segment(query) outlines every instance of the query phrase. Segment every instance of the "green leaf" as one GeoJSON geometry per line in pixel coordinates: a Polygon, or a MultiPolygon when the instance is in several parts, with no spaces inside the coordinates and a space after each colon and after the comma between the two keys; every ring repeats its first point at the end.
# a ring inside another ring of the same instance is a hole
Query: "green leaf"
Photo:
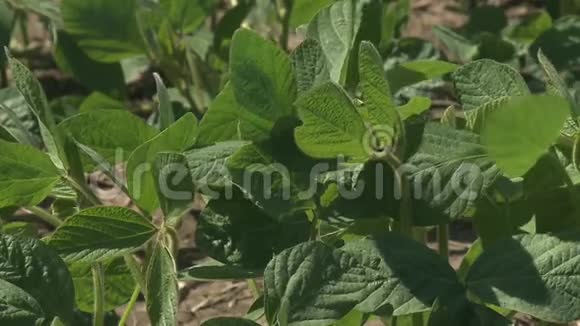
{"type": "Polygon", "coordinates": [[[488,115],[485,120],[482,132],[482,141],[491,158],[506,175],[513,177],[519,177],[527,172],[558,138],[564,122],[569,117],[570,111],[568,102],[562,98],[558,97],[538,95],[529,95],[510,99],[488,115]]]}
{"type": "Polygon", "coordinates": [[[7,52],[8,61],[12,72],[16,89],[21,93],[29,107],[32,111],[51,131],[54,126],[54,119],[50,110],[46,95],[43,90],[41,85],[32,72],[24,65],[13,57],[7,52]]]}
{"type": "Polygon", "coordinates": [[[471,268],[466,280],[467,287],[470,292],[485,303],[520,312],[530,315],[542,320],[560,323],[570,322],[580,318],[580,249],[577,244],[580,239],[580,234],[576,233],[553,234],[518,235],[498,242],[484,251],[471,268]]]}
{"type": "Polygon", "coordinates": [[[406,120],[412,117],[421,115],[422,114],[430,109],[432,103],[430,99],[425,97],[413,97],[409,102],[402,106],[398,107],[399,113],[402,120],[406,120]]]}
{"type": "MultiPolygon", "coordinates": [[[[127,266],[122,258],[115,259],[103,262],[104,279],[105,289],[105,311],[110,311],[128,302],[135,288],[135,282],[127,266]]],[[[74,263],[69,267],[74,284],[77,307],[83,312],[94,313],[94,295],[93,280],[91,264],[78,263],[74,263]]]]}
{"type": "Polygon", "coordinates": [[[0,176],[0,207],[15,206],[30,206],[38,204],[50,194],[53,187],[58,181],[60,177],[59,171],[55,168],[48,156],[42,152],[32,147],[8,142],[0,140],[0,176]]]}
{"type": "Polygon", "coordinates": [[[165,9],[167,17],[172,26],[173,29],[182,33],[189,33],[195,31],[212,12],[218,1],[214,0],[200,0],[196,1],[184,0],[161,0],[160,2],[163,9],[165,9]]]}
{"type": "Polygon", "coordinates": [[[69,118],[59,124],[58,129],[61,134],[69,134],[78,142],[92,148],[107,160],[112,162],[116,160],[117,151],[120,151],[121,159],[125,158],[121,155],[126,155],[134,150],[142,144],[155,136],[158,132],[152,127],[147,125],[143,120],[129,112],[117,110],[96,110],[78,114],[69,118]]]}
{"type": "Polygon", "coordinates": [[[53,134],[55,131],[55,121],[47,100],[46,96],[39,82],[31,71],[25,66],[17,60],[10,56],[6,50],[9,63],[13,76],[16,87],[23,97],[36,118],[40,130],[40,134],[50,158],[53,163],[60,171],[64,171],[64,164],[61,159],[62,155],[58,140],[53,134]]]}
{"type": "Polygon", "coordinates": [[[379,47],[380,51],[384,53],[395,41],[396,32],[397,33],[401,23],[406,19],[410,10],[410,1],[398,1],[388,3],[383,6],[383,21],[381,31],[381,39],[379,47]]]}
{"type": "MultiPolygon", "coordinates": [[[[91,148],[80,143],[76,141],[77,148],[89,158],[99,169],[105,175],[125,194],[130,197],[133,203],[137,202],[131,198],[131,196],[125,185],[125,180],[122,180],[118,172],[115,167],[111,163],[106,160],[98,153],[91,148]]],[[[77,199],[76,197],[77,193],[74,189],[70,189],[75,197],[73,197],[73,201],[77,199]]]]}
{"type": "Polygon", "coordinates": [[[227,185],[231,185],[231,177],[229,172],[226,167],[226,160],[236,152],[248,142],[232,141],[229,142],[222,142],[215,145],[199,149],[193,149],[185,152],[184,154],[186,157],[191,176],[197,188],[201,189],[202,193],[214,187],[221,188],[227,185]]]}
{"type": "Polygon", "coordinates": [[[136,0],[129,0],[121,2],[114,0],[95,0],[89,1],[63,0],[61,6],[64,23],[64,30],[76,39],[80,48],[92,59],[103,62],[118,62],[123,59],[142,54],[145,50],[137,22],[136,15],[138,5],[136,0]]]}
{"type": "Polygon", "coordinates": [[[369,156],[363,144],[367,132],[363,121],[346,92],[339,86],[331,83],[327,83],[312,90],[297,100],[298,113],[303,125],[296,128],[295,137],[298,147],[306,154],[315,158],[335,158],[340,155],[363,160],[369,156]]]}
{"type": "Polygon", "coordinates": [[[386,80],[381,57],[375,47],[369,41],[364,41],[360,43],[359,56],[359,65],[360,87],[364,101],[363,107],[366,111],[372,129],[376,132],[375,137],[381,138],[374,140],[380,142],[382,147],[392,146],[395,141],[400,128],[401,121],[392,98],[389,82],[386,80]]]}
{"type": "Polygon", "coordinates": [[[126,92],[124,76],[120,63],[106,63],[98,62],[88,57],[78,45],[74,38],[66,32],[60,31],[57,38],[58,42],[54,54],[55,60],[60,69],[65,73],[73,76],[84,86],[90,89],[100,91],[107,93],[116,92],[120,94],[126,92]]]}
{"type": "MultiPolygon", "coordinates": [[[[464,296],[456,298],[450,302],[443,303],[441,302],[436,302],[429,316],[424,319],[427,323],[424,325],[435,326],[459,325],[482,326],[509,326],[513,325],[513,321],[499,314],[500,313],[485,306],[471,302],[464,296]]],[[[407,321],[410,323],[404,325],[414,326],[411,319],[407,321]]]]}
{"type": "Polygon", "coordinates": [[[134,83],[141,79],[144,74],[146,74],[151,65],[151,63],[146,55],[142,55],[136,56],[121,60],[120,64],[123,71],[124,79],[126,84],[134,83]]]}
{"type": "Polygon", "coordinates": [[[176,153],[159,153],[156,158],[153,165],[153,176],[160,205],[166,221],[170,225],[175,225],[189,208],[193,205],[194,194],[195,188],[192,181],[187,164],[187,160],[184,155],[176,153]]]}
{"type": "Polygon", "coordinates": [[[245,145],[227,160],[226,165],[231,174],[233,183],[242,190],[254,204],[260,207],[275,220],[283,220],[287,217],[291,217],[298,212],[316,208],[312,197],[308,192],[310,184],[309,175],[305,172],[311,169],[310,160],[300,153],[294,145],[281,140],[278,142],[268,143],[259,145],[253,144],[245,145]],[[279,145],[284,151],[277,150],[279,145]]]}
{"type": "Polygon", "coordinates": [[[504,97],[522,96],[530,94],[525,82],[516,70],[510,66],[498,63],[488,59],[481,59],[465,65],[452,74],[452,78],[459,97],[465,111],[473,110],[491,101],[504,97]]]}
{"type": "Polygon", "coordinates": [[[307,37],[317,40],[321,46],[326,60],[331,80],[337,83],[345,82],[351,49],[354,47],[356,38],[361,24],[364,1],[344,0],[336,2],[330,6],[323,9],[312,19],[308,26],[307,37]]]}
{"type": "Polygon", "coordinates": [[[536,55],[539,49],[542,49],[546,55],[558,70],[567,70],[572,69],[578,65],[580,61],[580,41],[577,37],[580,32],[580,20],[577,16],[569,15],[561,18],[555,21],[552,27],[540,35],[529,48],[529,51],[532,56],[536,55]]]}
{"type": "MultiPolygon", "coordinates": [[[[235,32],[241,25],[254,8],[255,4],[255,0],[245,0],[238,2],[237,6],[236,6],[228,10],[227,11],[214,28],[213,45],[215,49],[220,49],[220,48],[224,42],[230,40],[235,32]]],[[[205,57],[200,55],[202,58],[205,57]]]]}
{"type": "Polygon", "coordinates": [[[468,131],[458,130],[435,123],[429,123],[425,128],[422,141],[418,150],[408,161],[405,165],[405,170],[409,176],[413,194],[415,211],[414,222],[420,225],[435,225],[440,217],[444,221],[448,218],[455,219],[463,217],[474,205],[499,175],[498,169],[490,159],[481,143],[478,135],[468,131]]]}
{"type": "Polygon", "coordinates": [[[30,11],[44,17],[48,18],[50,21],[50,23],[55,25],[55,27],[60,27],[62,24],[61,16],[58,4],[53,1],[47,0],[20,0],[16,2],[9,3],[19,9],[26,11],[30,11]]]}
{"type": "Polygon", "coordinates": [[[262,270],[251,270],[229,265],[219,265],[214,263],[212,264],[206,264],[193,266],[179,272],[179,280],[195,281],[206,280],[235,280],[252,279],[263,276],[262,270]]]}
{"type": "Polygon", "coordinates": [[[335,323],[334,322],[334,326],[358,326],[363,325],[366,321],[367,317],[361,312],[356,310],[352,310],[340,320],[335,323]]]}
{"type": "Polygon", "coordinates": [[[433,31],[434,35],[440,40],[451,53],[453,57],[461,62],[467,62],[473,59],[477,55],[478,49],[478,45],[471,41],[467,39],[463,36],[444,26],[434,26],[433,31]]]}
{"type": "MultiPolygon", "coordinates": [[[[572,109],[571,113],[573,118],[577,118],[580,113],[580,106],[576,105],[576,100],[570,92],[564,80],[558,73],[556,69],[550,61],[544,54],[541,49],[538,52],[538,60],[543,69],[547,86],[548,93],[553,95],[562,97],[566,99],[569,103],[572,109]]],[[[577,122],[575,122],[577,129],[580,129],[577,122]]]]}
{"type": "Polygon", "coordinates": [[[28,106],[23,96],[14,88],[5,88],[0,90],[0,125],[13,137],[19,142],[23,144],[34,145],[38,147],[40,143],[38,125],[35,117],[28,106]]]}
{"type": "Polygon", "coordinates": [[[291,57],[294,70],[296,74],[297,86],[300,93],[307,91],[330,80],[329,72],[326,64],[326,60],[321,46],[319,42],[313,39],[306,39],[292,52],[291,57]]]}
{"type": "Polygon", "coordinates": [[[440,77],[453,72],[459,67],[452,63],[436,60],[419,60],[402,63],[387,71],[387,78],[394,94],[403,88],[410,85],[416,84],[422,81],[429,80],[440,77]]]}
{"type": "Polygon", "coordinates": [[[127,178],[127,187],[133,198],[138,202],[140,207],[150,213],[159,207],[159,203],[156,191],[153,172],[151,169],[158,153],[165,152],[180,152],[189,148],[194,144],[197,131],[197,121],[195,117],[192,113],[188,113],[168,128],[163,131],[153,138],[136,148],[128,159],[126,168],[127,178]]]}
{"type": "Polygon", "coordinates": [[[0,125],[0,139],[3,140],[10,142],[19,142],[12,135],[5,127],[0,125]]]}
{"type": "Polygon", "coordinates": [[[200,325],[202,326],[256,326],[261,325],[251,320],[242,318],[234,317],[216,317],[218,318],[214,318],[207,320],[200,325]]]}
{"type": "Polygon", "coordinates": [[[297,216],[284,222],[277,222],[247,199],[235,188],[233,193],[229,196],[225,193],[220,193],[218,199],[211,200],[200,216],[196,237],[197,244],[214,259],[224,264],[246,269],[263,269],[272,257],[283,250],[308,239],[310,231],[310,225],[305,216],[297,216]]]}
{"type": "Polygon", "coordinates": [[[515,25],[508,29],[507,33],[508,37],[523,43],[530,44],[533,42],[542,34],[547,30],[552,27],[552,19],[548,12],[544,10],[537,11],[539,12],[532,13],[525,17],[519,22],[515,24],[515,25]]]}
{"type": "Polygon", "coordinates": [[[274,122],[283,117],[292,115],[293,111],[292,105],[297,95],[296,81],[291,62],[287,55],[270,41],[265,40],[254,32],[244,29],[240,29],[233,35],[230,57],[230,65],[231,83],[236,100],[241,105],[253,113],[274,122]]]}
{"type": "Polygon", "coordinates": [[[295,0],[291,11],[290,26],[295,28],[301,25],[309,23],[316,15],[319,11],[328,6],[334,3],[337,0],[295,0]]]}
{"type": "Polygon", "coordinates": [[[175,118],[172,105],[170,99],[169,93],[162,80],[160,76],[156,73],[154,73],[154,77],[156,85],[157,91],[158,111],[160,118],[160,129],[163,130],[167,129],[169,126],[175,122],[175,118]]]}
{"type": "Polygon", "coordinates": [[[177,309],[179,297],[175,263],[169,249],[158,238],[153,245],[151,256],[148,261],[146,280],[147,293],[146,300],[147,309],[150,320],[153,325],[166,326],[172,326],[177,325],[177,309]]]}
{"type": "Polygon", "coordinates": [[[465,117],[466,118],[467,126],[469,129],[478,134],[481,134],[488,116],[493,112],[504,105],[509,101],[510,97],[502,97],[497,99],[490,101],[482,105],[478,108],[472,111],[468,111],[465,117]]]}
{"type": "Polygon", "coordinates": [[[452,106],[447,107],[443,113],[440,119],[440,124],[445,125],[455,129],[458,129],[458,116],[457,118],[458,113],[456,108],[454,105],[450,105],[452,106]]]}
{"type": "Polygon", "coordinates": [[[306,325],[314,322],[328,324],[340,319],[353,309],[366,313],[400,316],[428,310],[438,296],[455,296],[461,288],[451,267],[434,252],[422,245],[400,235],[392,233],[373,241],[365,240],[350,243],[341,249],[336,249],[319,242],[305,243],[284,251],[271,261],[265,271],[265,292],[267,309],[277,309],[279,323],[290,325],[306,325]]]}
{"type": "MultiPolygon", "coordinates": [[[[269,116],[260,114],[252,111],[239,104],[236,99],[231,83],[228,83],[216,98],[211,104],[207,112],[202,119],[199,126],[199,133],[197,145],[202,146],[208,146],[220,142],[235,140],[245,140],[262,141],[270,138],[270,133],[274,126],[274,121],[269,116]]],[[[261,90],[259,92],[263,93],[265,91],[261,90]]]]}
{"type": "Polygon", "coordinates": [[[2,308],[0,311],[0,321],[2,325],[9,326],[36,325],[42,325],[50,318],[44,312],[37,301],[29,294],[20,288],[10,283],[0,279],[0,305],[2,308]]]}
{"type": "MultiPolygon", "coordinates": [[[[0,235],[0,279],[4,281],[9,282],[27,292],[37,301],[46,317],[57,316],[66,321],[70,320],[74,305],[74,289],[71,277],[65,264],[53,250],[38,240],[17,238],[7,235],[0,235]]],[[[5,293],[3,289],[0,293],[5,293]]]]}
{"type": "Polygon", "coordinates": [[[95,110],[127,110],[126,105],[122,102],[107,95],[99,92],[93,92],[82,102],[79,111],[80,113],[87,112],[95,110]]]}
{"type": "Polygon", "coordinates": [[[498,35],[489,33],[484,33],[479,36],[478,52],[476,58],[477,59],[490,59],[495,60],[499,62],[504,62],[508,63],[516,61],[517,50],[513,43],[503,38],[498,35]]]}
{"type": "Polygon", "coordinates": [[[476,210],[473,217],[474,225],[481,242],[480,246],[487,247],[497,241],[504,238],[520,232],[519,227],[530,221],[533,215],[533,208],[530,202],[522,200],[514,200],[503,203],[499,203],[487,197],[480,200],[477,204],[476,210]]]}
{"type": "MultiPolygon", "coordinates": [[[[329,189],[330,193],[325,194],[322,199],[325,206],[329,206],[336,213],[332,215],[349,219],[355,219],[352,232],[356,234],[356,228],[365,222],[358,222],[362,219],[374,219],[378,221],[388,218],[396,217],[398,209],[395,193],[398,183],[396,184],[393,170],[385,161],[370,161],[363,164],[348,164],[338,170],[329,172],[320,182],[324,184],[331,181],[329,189]]],[[[383,232],[384,228],[373,228],[371,234],[383,232]]]]}
{"type": "Polygon", "coordinates": [[[38,232],[36,227],[30,223],[24,222],[10,222],[2,225],[0,233],[2,233],[16,237],[28,238],[32,238],[37,236],[38,232]]]}
{"type": "Polygon", "coordinates": [[[508,21],[505,13],[503,9],[496,6],[485,5],[472,8],[469,12],[469,21],[465,27],[467,34],[473,36],[484,33],[500,34],[503,29],[507,26],[508,21]]]}
{"type": "Polygon", "coordinates": [[[81,262],[92,263],[98,261],[102,261],[125,254],[134,250],[148,241],[157,230],[155,226],[141,215],[127,208],[115,207],[94,207],[81,211],[65,220],[63,224],[50,237],[48,243],[70,262],[81,262]]]}

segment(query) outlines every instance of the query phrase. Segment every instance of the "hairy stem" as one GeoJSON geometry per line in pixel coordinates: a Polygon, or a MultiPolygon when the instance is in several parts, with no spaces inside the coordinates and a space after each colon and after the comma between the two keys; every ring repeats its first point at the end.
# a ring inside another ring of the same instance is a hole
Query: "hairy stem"
{"type": "Polygon", "coordinates": [[[139,286],[143,291],[145,295],[145,289],[146,289],[145,285],[145,280],[141,266],[131,254],[126,254],[128,255],[123,256],[125,262],[131,273],[131,274],[139,286]]]}
{"type": "Polygon", "coordinates": [[[385,162],[390,165],[394,172],[395,176],[395,182],[399,188],[401,201],[399,211],[399,232],[412,238],[413,238],[413,222],[412,201],[409,180],[407,180],[406,176],[402,174],[400,168],[402,164],[399,158],[392,153],[388,153],[384,159],[385,162]]]}
{"type": "Polygon", "coordinates": [[[35,215],[42,220],[52,226],[56,227],[60,226],[63,222],[57,217],[51,214],[47,211],[39,207],[33,206],[29,206],[31,207],[25,207],[26,210],[35,215]]]}
{"type": "Polygon", "coordinates": [[[104,326],[104,310],[105,300],[104,277],[103,266],[99,263],[92,264],[92,269],[94,292],[94,305],[93,326],[104,326]]]}
{"type": "Polygon", "coordinates": [[[284,5],[283,12],[281,15],[281,19],[282,29],[279,41],[281,47],[284,51],[288,51],[288,45],[290,30],[290,20],[292,12],[292,1],[284,0],[283,3],[284,5]]]}
{"type": "Polygon", "coordinates": [[[79,180],[78,182],[72,178],[67,176],[66,180],[70,183],[70,185],[78,191],[88,202],[95,206],[98,206],[103,204],[101,202],[96,196],[89,188],[83,180],[79,180]]]}
{"type": "MultiPolygon", "coordinates": [[[[401,194],[401,200],[399,212],[399,218],[400,232],[411,237],[413,236],[413,215],[412,209],[411,194],[408,180],[402,175],[397,176],[399,182],[401,194]]],[[[398,172],[395,173],[398,174],[398,172]]]]}
{"type": "Polygon", "coordinates": [[[128,319],[135,305],[140,293],[141,293],[141,288],[138,284],[135,288],[130,300],[127,305],[118,325],[121,326],[125,326],[128,319]]]}

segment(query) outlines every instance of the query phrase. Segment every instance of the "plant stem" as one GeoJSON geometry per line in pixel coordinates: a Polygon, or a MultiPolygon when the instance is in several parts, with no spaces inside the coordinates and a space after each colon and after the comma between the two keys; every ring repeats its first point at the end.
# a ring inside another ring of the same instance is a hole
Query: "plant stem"
{"type": "Polygon", "coordinates": [[[125,326],[128,319],[135,305],[140,293],[141,293],[141,287],[137,284],[136,286],[130,300],[127,305],[118,325],[121,326],[125,326]]]}
{"type": "Polygon", "coordinates": [[[66,179],[71,185],[74,188],[89,202],[93,205],[96,206],[102,205],[101,201],[95,196],[93,192],[89,189],[85,183],[80,181],[78,182],[72,178],[71,177],[67,177],[66,179]]]}
{"type": "Polygon", "coordinates": [[[400,211],[399,216],[400,232],[410,237],[414,236],[413,235],[412,206],[410,188],[408,182],[404,176],[399,176],[402,198],[401,196],[400,211]]]}
{"type": "Polygon", "coordinates": [[[253,295],[254,299],[258,299],[261,295],[261,292],[255,280],[256,279],[247,279],[248,286],[253,295]]]}
{"type": "Polygon", "coordinates": [[[448,259],[449,253],[449,228],[448,224],[440,224],[437,228],[439,254],[446,259],[448,259]]]}
{"type": "Polygon", "coordinates": [[[390,165],[394,172],[395,178],[395,183],[399,186],[401,198],[399,212],[399,231],[403,234],[413,238],[413,219],[411,195],[409,183],[405,175],[402,174],[400,168],[402,164],[398,157],[391,153],[389,153],[384,159],[385,162],[390,165]]]}
{"type": "Polygon", "coordinates": [[[18,13],[15,19],[19,20],[18,21],[21,34],[23,43],[25,48],[28,48],[30,42],[28,32],[27,23],[28,25],[28,20],[27,15],[26,13],[22,11],[18,11],[18,13]]]}
{"type": "Polygon", "coordinates": [[[101,263],[96,263],[92,265],[93,282],[94,292],[94,305],[93,326],[104,326],[104,309],[105,299],[104,278],[104,274],[103,269],[101,263]]]}
{"type": "Polygon", "coordinates": [[[123,256],[126,264],[130,271],[133,277],[143,292],[145,294],[146,294],[145,279],[143,276],[143,272],[141,267],[140,265],[131,254],[126,254],[128,255],[123,256]]]}
{"type": "Polygon", "coordinates": [[[45,222],[51,225],[52,226],[56,227],[60,226],[63,222],[57,217],[51,214],[47,211],[39,207],[33,206],[29,206],[31,207],[25,207],[25,209],[32,213],[45,222]]]}
{"type": "Polygon", "coordinates": [[[311,240],[315,241],[319,239],[319,225],[318,212],[313,210],[311,210],[306,212],[311,223],[311,227],[310,240],[311,240]]]}
{"type": "Polygon", "coordinates": [[[280,38],[279,42],[281,47],[284,51],[288,51],[288,46],[290,27],[290,20],[292,12],[292,2],[287,0],[283,1],[284,7],[282,10],[284,11],[281,18],[282,29],[280,38]]]}

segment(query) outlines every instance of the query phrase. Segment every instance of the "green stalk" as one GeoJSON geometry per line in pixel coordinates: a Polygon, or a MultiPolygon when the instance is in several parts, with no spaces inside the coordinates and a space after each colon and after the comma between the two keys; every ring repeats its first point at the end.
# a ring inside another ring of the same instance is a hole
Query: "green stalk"
{"type": "Polygon", "coordinates": [[[123,256],[126,264],[139,287],[143,290],[144,294],[145,294],[146,287],[145,286],[146,284],[142,269],[140,265],[131,254],[128,254],[123,256]]]}
{"type": "Polygon", "coordinates": [[[32,213],[45,222],[55,227],[55,228],[60,226],[63,222],[57,217],[51,214],[47,211],[39,207],[33,206],[28,206],[30,207],[25,207],[25,209],[32,213]]]}
{"type": "Polygon", "coordinates": [[[311,222],[311,229],[310,240],[311,240],[315,241],[319,239],[319,223],[318,214],[315,210],[311,210],[306,212],[308,216],[308,218],[311,222]]]}
{"type": "MultiPolygon", "coordinates": [[[[400,171],[402,164],[398,157],[390,153],[386,156],[385,160],[393,169],[395,173],[395,177],[400,187],[401,193],[401,200],[399,214],[399,232],[411,238],[414,238],[413,225],[412,197],[409,181],[400,171]]],[[[423,320],[422,315],[419,315],[420,319],[415,318],[415,314],[412,318],[412,326],[423,326],[423,320]]],[[[396,318],[392,322],[397,323],[396,318]]]]}
{"type": "Polygon", "coordinates": [[[105,303],[104,274],[103,269],[101,263],[96,263],[92,265],[92,269],[94,292],[94,305],[93,326],[104,326],[104,307],[105,303]]]}
{"type": "Polygon", "coordinates": [[[87,186],[84,182],[78,182],[72,178],[71,177],[67,177],[66,179],[71,185],[74,188],[90,203],[95,206],[103,205],[100,201],[96,196],[87,186]]]}
{"type": "Polygon", "coordinates": [[[446,259],[448,259],[449,253],[449,225],[447,224],[440,224],[437,228],[439,254],[446,259]]]}
{"type": "Polygon", "coordinates": [[[401,199],[399,215],[399,232],[411,238],[414,238],[413,229],[412,200],[409,182],[404,175],[401,174],[399,170],[402,164],[398,157],[396,157],[393,153],[389,153],[383,160],[390,165],[394,172],[396,180],[400,188],[401,195],[401,199]]]}
{"type": "Polygon", "coordinates": [[[16,18],[18,21],[19,27],[21,34],[23,43],[25,47],[26,49],[30,43],[30,41],[28,35],[28,29],[27,22],[28,24],[27,14],[23,11],[18,11],[18,15],[17,13],[15,20],[16,18]]]}
{"type": "Polygon", "coordinates": [[[413,236],[413,224],[412,217],[411,196],[409,186],[407,181],[401,176],[400,182],[402,195],[399,218],[400,218],[400,232],[411,237],[413,236]]]}
{"type": "Polygon", "coordinates": [[[292,12],[292,1],[287,0],[283,1],[284,5],[283,13],[281,18],[282,30],[279,42],[281,47],[284,51],[288,51],[288,45],[290,30],[290,20],[292,12]]]}
{"type": "Polygon", "coordinates": [[[139,285],[138,284],[135,288],[130,300],[127,305],[118,325],[121,326],[125,326],[128,319],[135,305],[140,293],[141,293],[141,289],[139,285]]]}

